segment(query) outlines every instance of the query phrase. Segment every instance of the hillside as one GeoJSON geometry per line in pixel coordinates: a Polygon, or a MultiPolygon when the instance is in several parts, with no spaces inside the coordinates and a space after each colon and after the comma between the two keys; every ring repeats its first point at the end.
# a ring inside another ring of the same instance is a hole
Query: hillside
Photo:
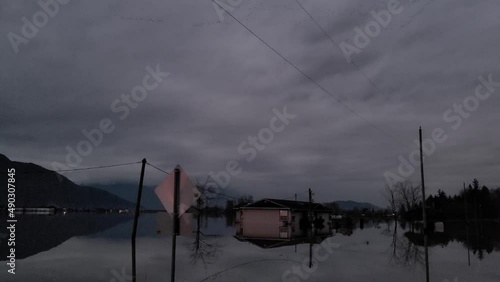
{"type": "MultiPolygon", "coordinates": [[[[90,186],[95,187],[129,201],[134,202],[137,200],[138,183],[128,182],[120,182],[122,183],[106,184],[95,183],[93,184],[89,184],[90,186]]],[[[156,187],[152,186],[144,185],[142,193],[141,204],[145,209],[163,210],[164,208],[156,194],[153,192],[156,187]]]]}
{"type": "MultiPolygon", "coordinates": [[[[119,183],[107,184],[94,183],[89,184],[90,186],[98,188],[118,196],[126,200],[134,202],[137,196],[138,183],[134,182],[123,182],[119,183]]],[[[143,192],[141,201],[141,205],[146,209],[163,210],[164,208],[160,201],[154,192],[155,186],[143,185],[143,192]]],[[[230,188],[226,188],[217,192],[227,196],[221,196],[211,195],[210,198],[212,198],[207,204],[212,207],[216,206],[224,208],[228,199],[237,199],[243,195],[237,191],[230,188]]]]}
{"type": "MultiPolygon", "coordinates": [[[[93,187],[85,186],[80,186],[71,181],[67,178],[53,171],[44,168],[35,164],[18,162],[9,160],[5,155],[0,154],[0,169],[3,183],[6,183],[7,173],[7,168],[15,168],[16,200],[16,207],[36,207],[53,206],[58,207],[86,209],[105,208],[118,208],[129,209],[135,207],[135,204],[110,193],[93,187]]],[[[7,205],[7,193],[0,193],[0,207],[7,205]]]]}

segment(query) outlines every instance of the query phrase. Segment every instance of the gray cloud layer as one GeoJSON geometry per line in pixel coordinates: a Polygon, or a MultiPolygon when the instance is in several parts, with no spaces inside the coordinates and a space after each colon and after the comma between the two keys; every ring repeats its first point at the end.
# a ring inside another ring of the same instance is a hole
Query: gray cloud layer
{"type": "MultiPolygon", "coordinates": [[[[426,162],[428,186],[431,194],[439,189],[456,194],[463,181],[469,182],[475,177],[490,187],[500,186],[499,163],[500,151],[498,126],[499,120],[500,88],[454,131],[443,119],[443,113],[474,93],[480,75],[487,77],[490,73],[499,82],[498,57],[500,42],[496,37],[500,22],[497,1],[464,2],[450,1],[401,1],[403,9],[361,53],[351,58],[385,95],[381,94],[357,71],[295,2],[282,0],[264,1],[244,0],[232,13],[273,47],[358,114],[392,137],[387,136],[366,123],[319,89],[227,15],[221,23],[210,1],[170,1],[94,0],[72,2],[60,6],[59,13],[15,54],[7,36],[10,31],[21,35],[22,17],[30,18],[41,8],[32,1],[8,1],[0,7],[1,60],[0,77],[0,151],[12,159],[38,163],[50,169],[53,161],[65,163],[66,146],[75,147],[84,137],[80,131],[97,128],[101,118],[110,118],[116,127],[90,155],[82,159],[81,167],[142,160],[143,156],[165,169],[171,169],[179,162],[193,178],[204,179],[210,171],[223,170],[230,159],[239,160],[243,170],[241,174],[232,178],[230,186],[258,197],[289,197],[308,188],[313,188],[317,200],[355,199],[385,205],[380,191],[384,184],[384,171],[397,169],[399,155],[407,157],[414,148],[419,124],[424,127],[426,138],[435,127],[444,128],[449,137],[426,162]],[[239,144],[269,125],[273,109],[284,107],[297,116],[250,164],[236,151],[239,144]],[[123,120],[110,109],[111,102],[141,83],[147,65],[153,67],[172,74],[123,120]]],[[[344,42],[353,44],[354,26],[362,28],[373,19],[369,12],[385,9],[388,1],[342,1],[301,2],[337,43],[344,42]]],[[[79,182],[136,181],[140,166],[97,171],[75,172],[67,176],[79,182]]],[[[160,172],[148,170],[146,182],[155,185],[163,176],[160,172]]],[[[410,178],[417,182],[420,176],[417,172],[410,178]]]]}

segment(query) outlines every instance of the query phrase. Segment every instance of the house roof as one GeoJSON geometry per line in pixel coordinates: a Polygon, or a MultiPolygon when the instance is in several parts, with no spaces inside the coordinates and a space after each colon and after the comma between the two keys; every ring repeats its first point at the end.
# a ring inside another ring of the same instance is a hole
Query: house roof
{"type": "Polygon", "coordinates": [[[310,204],[309,202],[299,201],[286,200],[276,199],[272,199],[266,198],[250,204],[246,205],[241,208],[282,208],[294,210],[302,210],[306,211],[311,208],[317,211],[330,211],[332,210],[318,203],[314,203],[310,204]]]}
{"type": "Polygon", "coordinates": [[[240,203],[236,205],[232,208],[234,209],[238,209],[247,205],[249,203],[240,203]]]}

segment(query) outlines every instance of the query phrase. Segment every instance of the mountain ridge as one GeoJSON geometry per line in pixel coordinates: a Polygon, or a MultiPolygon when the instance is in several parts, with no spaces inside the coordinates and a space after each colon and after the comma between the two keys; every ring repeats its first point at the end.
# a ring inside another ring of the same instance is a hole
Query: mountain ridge
{"type": "MultiPolygon", "coordinates": [[[[7,168],[15,168],[15,184],[16,189],[15,196],[17,208],[26,207],[44,207],[53,206],[59,208],[93,209],[100,208],[111,208],[115,209],[119,208],[128,209],[135,207],[134,203],[123,199],[113,194],[94,187],[86,186],[81,186],[73,182],[66,177],[54,171],[46,169],[36,164],[20,162],[10,160],[7,156],[0,154],[0,169],[3,173],[1,175],[7,178],[7,168]]],[[[0,207],[6,206],[7,200],[7,193],[0,193],[0,207]]],[[[6,183],[7,179],[3,182],[6,183]]]]}

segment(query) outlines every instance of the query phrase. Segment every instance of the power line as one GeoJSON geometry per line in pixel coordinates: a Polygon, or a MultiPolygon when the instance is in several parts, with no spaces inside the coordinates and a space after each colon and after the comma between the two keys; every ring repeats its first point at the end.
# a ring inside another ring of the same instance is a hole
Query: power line
{"type": "Polygon", "coordinates": [[[305,73],[300,68],[295,65],[275,49],[272,47],[260,37],[249,28],[240,21],[234,16],[215,1],[211,0],[214,3],[227,13],[232,18],[242,26],[249,32],[285,61],[300,73],[314,84],[319,88],[326,94],[332,98],[359,118],[368,124],[375,129],[379,131],[388,137],[395,142],[401,145],[403,145],[389,134],[357,113],[357,112],[342,102],[342,101],[319,84],[312,78],[305,73]]]}
{"type": "MultiPolygon", "coordinates": [[[[337,45],[333,39],[328,33],[316,20],[303,6],[299,1],[300,0],[295,0],[297,3],[306,14],[313,20],[317,27],[321,29],[323,33],[327,36],[335,47],[343,54],[342,49],[337,45]]],[[[375,84],[359,67],[353,60],[349,58],[351,62],[350,64],[352,64],[355,68],[373,87],[375,89],[381,94],[385,96],[388,100],[389,98],[390,97],[386,95],[385,92],[381,91],[375,84]]]]}
{"type": "MultiPolygon", "coordinates": [[[[49,169],[34,171],[25,171],[21,170],[15,172],[17,173],[26,174],[47,173],[51,173],[56,172],[56,173],[67,172],[79,171],[88,170],[99,169],[116,167],[129,165],[141,163],[140,161],[138,162],[120,163],[118,164],[106,165],[90,167],[82,168],[67,169],[61,170],[47,170],[49,169]]],[[[7,174],[5,173],[0,173],[3,174],[7,174]]]]}
{"type": "Polygon", "coordinates": [[[70,169],[64,170],[58,170],[54,172],[65,172],[76,171],[87,170],[98,169],[115,167],[122,166],[130,165],[135,164],[142,163],[139,161],[137,162],[123,163],[119,164],[109,165],[99,166],[83,168],[70,169]]]}
{"type": "Polygon", "coordinates": [[[164,173],[168,175],[170,173],[166,171],[161,169],[154,165],[148,162],[147,163],[148,165],[164,173]]]}
{"type": "Polygon", "coordinates": [[[434,0],[430,0],[416,13],[409,17],[409,21],[406,23],[400,26],[400,29],[405,27],[412,22],[414,18],[424,11],[431,3],[435,2],[434,0]]]}

